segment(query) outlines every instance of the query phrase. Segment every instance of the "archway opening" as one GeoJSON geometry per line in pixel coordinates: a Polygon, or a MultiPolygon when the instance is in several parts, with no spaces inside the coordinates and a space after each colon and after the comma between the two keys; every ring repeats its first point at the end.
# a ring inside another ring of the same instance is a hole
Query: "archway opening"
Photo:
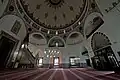
{"type": "Polygon", "coordinates": [[[73,45],[81,43],[83,40],[83,35],[79,32],[71,32],[73,33],[69,34],[68,38],[67,36],[66,44],[69,45],[73,45]]]}
{"type": "Polygon", "coordinates": [[[119,65],[115,55],[111,47],[111,43],[107,36],[105,34],[98,32],[94,34],[92,38],[91,46],[93,50],[95,56],[92,58],[93,67],[99,70],[116,70],[119,65]]]}
{"type": "Polygon", "coordinates": [[[65,47],[65,43],[63,39],[59,37],[54,37],[50,39],[48,43],[48,47],[65,47]]]}

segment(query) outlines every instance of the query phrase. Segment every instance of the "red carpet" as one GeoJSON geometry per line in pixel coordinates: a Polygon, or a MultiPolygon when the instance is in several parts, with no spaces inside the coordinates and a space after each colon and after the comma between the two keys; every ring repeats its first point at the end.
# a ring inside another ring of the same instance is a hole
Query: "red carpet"
{"type": "Polygon", "coordinates": [[[120,80],[120,73],[116,73],[108,71],[97,71],[93,69],[89,68],[79,68],[63,69],[43,69],[39,68],[41,69],[24,69],[8,70],[10,69],[6,70],[1,70],[0,73],[0,80],[120,80]]]}

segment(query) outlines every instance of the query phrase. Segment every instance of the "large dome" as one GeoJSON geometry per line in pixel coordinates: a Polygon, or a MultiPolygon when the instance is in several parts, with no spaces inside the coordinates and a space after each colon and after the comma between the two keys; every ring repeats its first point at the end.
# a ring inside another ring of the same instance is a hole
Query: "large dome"
{"type": "Polygon", "coordinates": [[[19,2],[22,6],[27,15],[38,25],[46,29],[50,29],[55,30],[64,29],[66,28],[74,25],[80,21],[80,22],[82,21],[84,17],[87,12],[88,2],[90,0],[20,0],[20,2],[19,2]]]}

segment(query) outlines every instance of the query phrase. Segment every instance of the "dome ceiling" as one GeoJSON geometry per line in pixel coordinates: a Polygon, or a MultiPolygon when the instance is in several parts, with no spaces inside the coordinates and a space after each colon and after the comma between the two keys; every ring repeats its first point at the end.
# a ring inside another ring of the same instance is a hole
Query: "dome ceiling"
{"type": "Polygon", "coordinates": [[[90,0],[20,0],[20,2],[22,6],[30,18],[38,25],[46,29],[54,30],[63,29],[70,27],[76,24],[78,24],[79,20],[81,22],[87,12],[86,7],[88,7],[88,1],[90,0]]]}

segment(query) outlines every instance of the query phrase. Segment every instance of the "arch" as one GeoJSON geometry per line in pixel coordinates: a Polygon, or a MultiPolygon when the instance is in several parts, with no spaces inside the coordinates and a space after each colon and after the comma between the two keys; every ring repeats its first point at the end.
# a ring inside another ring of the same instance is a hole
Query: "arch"
{"type": "Polygon", "coordinates": [[[51,38],[48,42],[48,47],[56,47],[56,42],[57,44],[58,42],[58,46],[57,47],[65,47],[65,43],[64,39],[58,36],[55,36],[51,38]]]}
{"type": "Polygon", "coordinates": [[[111,45],[111,43],[108,37],[104,34],[100,32],[96,32],[92,37],[91,44],[91,46],[93,50],[94,51],[98,49],[102,48],[106,46],[111,45]]]}
{"type": "Polygon", "coordinates": [[[84,36],[87,38],[91,36],[104,22],[103,18],[101,14],[97,12],[94,12],[89,15],[87,17],[85,21],[84,28],[84,36]]]}
{"type": "Polygon", "coordinates": [[[84,38],[83,39],[83,35],[79,32],[75,31],[75,32],[70,33],[66,40],[66,44],[68,45],[72,45],[77,44],[82,42],[84,38]]]}
{"type": "Polygon", "coordinates": [[[43,45],[47,44],[47,41],[45,37],[42,33],[38,32],[34,32],[30,34],[29,38],[29,42],[36,45],[43,45]]]}
{"type": "Polygon", "coordinates": [[[117,69],[118,66],[119,68],[119,62],[118,62],[116,57],[111,47],[111,43],[108,37],[104,34],[100,32],[96,32],[93,36],[91,42],[91,46],[95,55],[92,59],[92,61],[94,68],[102,70],[112,70],[117,69]]]}

